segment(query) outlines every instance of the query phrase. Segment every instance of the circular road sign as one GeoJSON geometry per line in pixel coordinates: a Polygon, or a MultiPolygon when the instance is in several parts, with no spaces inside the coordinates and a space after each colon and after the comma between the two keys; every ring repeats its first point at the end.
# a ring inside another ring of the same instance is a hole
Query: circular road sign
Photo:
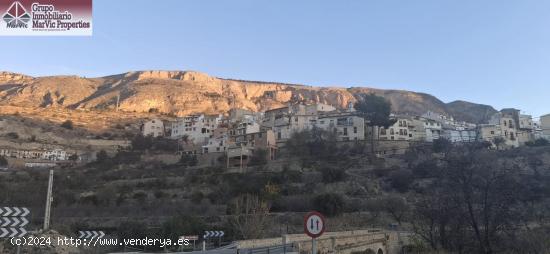
{"type": "Polygon", "coordinates": [[[324,217],[321,213],[314,211],[312,211],[307,214],[304,218],[304,232],[309,236],[313,238],[316,238],[320,236],[324,233],[325,229],[325,221],[324,217]]]}

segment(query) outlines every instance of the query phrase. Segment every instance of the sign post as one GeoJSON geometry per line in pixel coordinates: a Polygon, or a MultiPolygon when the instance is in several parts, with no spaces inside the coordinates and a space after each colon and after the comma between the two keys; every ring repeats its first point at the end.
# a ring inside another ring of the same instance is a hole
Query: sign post
{"type": "Polygon", "coordinates": [[[317,254],[317,246],[316,238],[320,236],[324,233],[325,229],[325,221],[324,216],[320,213],[316,211],[310,211],[304,218],[304,232],[309,236],[312,238],[312,254],[317,254]]]}

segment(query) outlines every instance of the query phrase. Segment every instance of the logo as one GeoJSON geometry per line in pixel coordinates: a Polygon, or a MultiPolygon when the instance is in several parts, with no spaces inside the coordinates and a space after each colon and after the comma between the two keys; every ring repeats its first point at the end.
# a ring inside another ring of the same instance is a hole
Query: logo
{"type": "Polygon", "coordinates": [[[20,2],[16,1],[8,8],[7,12],[3,15],[3,19],[7,24],[7,28],[27,28],[27,24],[30,20],[30,16],[20,2]]]}

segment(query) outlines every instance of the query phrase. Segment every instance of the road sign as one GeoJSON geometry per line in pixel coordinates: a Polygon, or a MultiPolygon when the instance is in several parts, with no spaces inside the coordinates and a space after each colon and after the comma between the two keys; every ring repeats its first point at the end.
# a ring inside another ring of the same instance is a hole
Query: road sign
{"type": "Polygon", "coordinates": [[[27,233],[26,229],[23,228],[30,222],[26,217],[30,212],[28,208],[24,207],[0,207],[0,238],[22,237],[26,235],[27,233]]]}
{"type": "Polygon", "coordinates": [[[78,239],[79,238],[97,238],[101,238],[105,236],[105,233],[102,231],[78,231],[79,235],[78,239]]]}
{"type": "Polygon", "coordinates": [[[23,227],[29,223],[29,221],[24,217],[0,217],[0,227],[23,227]]]}
{"type": "Polygon", "coordinates": [[[324,233],[325,229],[325,221],[324,217],[321,213],[314,211],[312,211],[307,214],[304,218],[304,232],[309,236],[313,238],[316,238],[320,236],[324,233]]]}
{"type": "Polygon", "coordinates": [[[224,231],[205,231],[204,236],[203,234],[203,238],[207,238],[216,237],[223,237],[224,235],[224,231]]]}
{"type": "Polygon", "coordinates": [[[5,237],[9,238],[16,237],[22,237],[26,235],[27,233],[27,231],[23,228],[0,228],[0,238],[4,238],[5,237]]]}
{"type": "Polygon", "coordinates": [[[192,241],[196,241],[200,238],[199,237],[198,235],[190,235],[188,236],[181,236],[180,239],[187,239],[192,241]]]}

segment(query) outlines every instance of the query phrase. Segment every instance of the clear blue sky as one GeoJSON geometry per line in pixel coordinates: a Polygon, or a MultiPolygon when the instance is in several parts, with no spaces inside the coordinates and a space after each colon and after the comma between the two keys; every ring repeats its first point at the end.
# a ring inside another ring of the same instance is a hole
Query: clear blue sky
{"type": "Polygon", "coordinates": [[[550,1],[514,0],[465,0],[443,1],[439,0],[329,1],[298,1],[294,0],[260,1],[226,1],[94,0],[94,35],[90,37],[1,37],[0,45],[1,50],[0,69],[34,75],[74,74],[86,76],[99,76],[143,69],[180,70],[198,70],[218,77],[297,83],[319,86],[362,86],[411,90],[429,93],[447,102],[459,99],[492,105],[498,109],[505,107],[516,107],[536,116],[550,112],[550,1]]]}

